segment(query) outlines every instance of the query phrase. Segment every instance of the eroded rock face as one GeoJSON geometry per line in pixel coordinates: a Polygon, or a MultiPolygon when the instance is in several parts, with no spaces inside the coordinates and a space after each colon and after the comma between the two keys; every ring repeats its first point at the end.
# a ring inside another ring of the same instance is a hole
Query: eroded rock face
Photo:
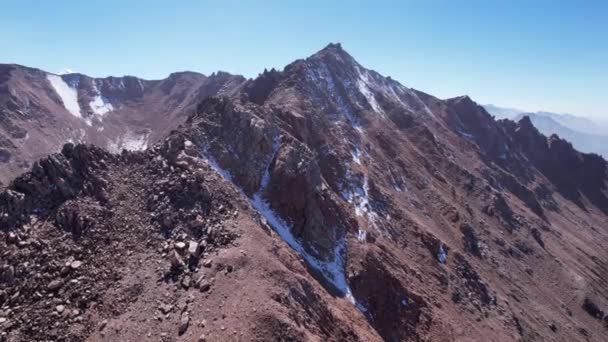
{"type": "Polygon", "coordinates": [[[313,152],[304,144],[281,129],[264,109],[252,104],[242,106],[224,98],[205,101],[199,107],[200,112],[189,120],[195,128],[188,133],[192,140],[200,149],[202,158],[212,158],[218,165],[229,173],[231,180],[251,198],[256,194],[264,198],[272,209],[290,225],[291,232],[297,237],[310,253],[325,259],[335,258],[334,250],[344,233],[340,210],[333,195],[323,190],[326,186],[313,152]],[[234,139],[235,135],[243,138],[234,139]]]}
{"type": "Polygon", "coordinates": [[[232,178],[249,196],[260,190],[262,178],[273,158],[278,147],[280,138],[278,130],[269,117],[254,106],[243,107],[237,106],[227,98],[205,100],[198,108],[199,115],[198,117],[197,134],[193,134],[193,141],[203,152],[207,152],[225,169],[229,170],[232,178]]]}
{"type": "Polygon", "coordinates": [[[349,279],[353,289],[353,293],[365,313],[384,340],[389,341],[415,340],[421,338],[428,330],[432,323],[432,311],[428,304],[421,296],[406,289],[400,281],[374,256],[369,255],[361,266],[362,270],[349,279]]]}
{"type": "Polygon", "coordinates": [[[8,189],[0,193],[0,221],[1,225],[7,227],[13,225],[18,221],[22,219],[25,211],[25,195],[22,193],[8,189]]]}
{"type": "Polygon", "coordinates": [[[283,217],[289,218],[292,223],[293,234],[320,252],[323,257],[332,257],[333,250],[343,232],[336,227],[342,227],[339,209],[336,205],[336,199],[331,196],[330,192],[322,190],[324,186],[320,171],[310,150],[298,142],[286,140],[277,154],[269,186],[265,193],[268,197],[272,206],[283,217]]]}
{"type": "Polygon", "coordinates": [[[493,296],[488,287],[480,278],[478,274],[460,253],[456,253],[454,257],[457,265],[456,268],[456,273],[458,277],[455,284],[453,286],[452,299],[457,303],[461,303],[467,305],[471,305],[481,311],[492,309],[492,307],[496,305],[496,298],[493,296]]]}
{"type": "Polygon", "coordinates": [[[104,170],[106,162],[117,158],[99,148],[80,145],[75,147],[71,144],[66,144],[61,153],[52,155],[34,164],[32,171],[16,179],[10,189],[6,189],[1,195],[6,204],[2,206],[3,214],[3,225],[10,229],[16,224],[27,222],[29,214],[52,209],[55,202],[67,200],[76,197],[79,193],[87,194],[103,201],[106,195],[105,190],[106,181],[101,177],[91,175],[93,170],[104,170]]]}

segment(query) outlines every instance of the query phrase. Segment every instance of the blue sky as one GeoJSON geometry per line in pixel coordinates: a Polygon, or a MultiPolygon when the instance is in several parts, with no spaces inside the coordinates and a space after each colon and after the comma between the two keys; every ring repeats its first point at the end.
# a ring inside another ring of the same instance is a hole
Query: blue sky
{"type": "Polygon", "coordinates": [[[339,42],[363,65],[399,80],[403,84],[443,98],[467,94],[478,102],[525,109],[572,113],[608,119],[608,1],[474,0],[332,1],[184,1],[130,0],[76,1],[0,0],[0,62],[22,64],[56,72],[67,68],[94,76],[131,74],[151,79],[163,78],[173,71],[192,70],[208,74],[219,69],[253,77],[265,68],[281,68],[295,59],[308,56],[331,42],[339,42]]]}

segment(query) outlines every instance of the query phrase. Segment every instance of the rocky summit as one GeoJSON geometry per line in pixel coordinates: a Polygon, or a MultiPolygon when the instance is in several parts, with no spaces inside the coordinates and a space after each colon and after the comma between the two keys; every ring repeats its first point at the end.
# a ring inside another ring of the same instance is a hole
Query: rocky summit
{"type": "Polygon", "coordinates": [[[287,65],[283,70],[266,70],[254,80],[219,72],[209,77],[193,73],[177,73],[162,81],[145,81],[132,77],[97,79],[78,74],[58,75],[14,65],[0,66],[0,170],[5,183],[0,196],[0,341],[492,341],[607,341],[608,333],[608,168],[603,157],[579,152],[559,136],[544,137],[525,116],[518,121],[497,120],[467,96],[441,100],[363,67],[338,44],[331,44],[315,54],[287,65]]]}

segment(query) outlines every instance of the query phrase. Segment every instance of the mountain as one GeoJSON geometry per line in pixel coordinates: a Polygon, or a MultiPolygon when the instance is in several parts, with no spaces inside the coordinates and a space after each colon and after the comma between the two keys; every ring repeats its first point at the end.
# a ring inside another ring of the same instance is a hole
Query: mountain
{"type": "Polygon", "coordinates": [[[593,120],[583,117],[573,115],[569,114],[557,114],[549,112],[540,111],[535,113],[537,115],[543,117],[550,118],[562,125],[576,131],[593,135],[608,135],[608,124],[597,120],[593,120]]]}
{"type": "Polygon", "coordinates": [[[544,137],[528,118],[498,121],[468,96],[443,100],[405,86],[361,65],[338,44],[331,44],[310,57],[294,61],[282,70],[266,71],[229,92],[203,99],[179,126],[145,150],[115,154],[96,146],[67,143],[60,152],[34,162],[31,170],[12,181],[0,195],[0,250],[4,251],[0,282],[1,328],[7,340],[128,340],[142,338],[166,340],[343,341],[539,341],[543,340],[602,341],[608,339],[608,282],[608,256],[604,247],[608,242],[608,173],[606,161],[597,155],[579,152],[558,136],[544,137]]]}
{"type": "Polygon", "coordinates": [[[499,119],[509,119],[516,120],[522,116],[522,114],[533,114],[539,117],[548,118],[569,129],[583,133],[594,135],[608,135],[608,123],[570,114],[562,114],[543,111],[533,112],[517,109],[500,107],[490,104],[482,106],[490,113],[499,119]]]}
{"type": "Polygon", "coordinates": [[[503,108],[492,105],[484,105],[484,108],[490,113],[498,118],[511,119],[516,121],[520,120],[523,116],[529,116],[533,124],[544,134],[548,136],[555,134],[571,142],[578,150],[589,153],[596,153],[604,156],[608,156],[608,149],[606,148],[608,140],[608,125],[582,117],[575,116],[570,114],[558,114],[547,112],[537,112],[533,113],[520,110],[503,108]]]}
{"type": "Polygon", "coordinates": [[[489,113],[493,115],[498,119],[512,119],[516,117],[518,115],[527,111],[513,108],[507,108],[501,107],[491,104],[485,104],[487,105],[483,105],[483,106],[489,113]]]}
{"type": "Polygon", "coordinates": [[[221,72],[208,76],[191,72],[174,73],[165,79],[150,81],[130,76],[120,77],[93,78],[80,74],[69,74],[57,75],[36,69],[11,64],[0,65],[0,162],[2,166],[0,181],[5,183],[14,176],[28,169],[33,161],[59,150],[67,142],[93,143],[114,151],[143,149],[157,141],[181,123],[200,100],[210,95],[229,93],[246,79],[221,72]]]}
{"type": "Polygon", "coordinates": [[[589,153],[596,153],[601,155],[605,158],[608,157],[608,135],[598,135],[587,133],[585,133],[571,129],[554,120],[552,115],[547,115],[540,113],[521,113],[514,120],[518,120],[525,116],[528,116],[536,128],[545,135],[549,136],[555,134],[571,142],[578,150],[589,153]]]}

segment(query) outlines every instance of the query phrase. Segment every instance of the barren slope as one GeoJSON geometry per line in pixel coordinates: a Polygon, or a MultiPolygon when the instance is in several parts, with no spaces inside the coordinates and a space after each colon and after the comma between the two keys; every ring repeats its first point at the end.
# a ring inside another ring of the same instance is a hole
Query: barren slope
{"type": "Polygon", "coordinates": [[[174,73],[162,80],[149,81],[130,76],[119,77],[93,78],[80,74],[57,75],[36,69],[15,65],[0,65],[0,182],[6,183],[19,174],[30,168],[32,162],[53,152],[58,152],[65,143],[92,143],[119,153],[123,148],[129,150],[142,150],[163,138],[183,121],[201,99],[211,95],[230,93],[244,81],[243,77],[220,72],[209,76],[191,72],[174,73]]]}

